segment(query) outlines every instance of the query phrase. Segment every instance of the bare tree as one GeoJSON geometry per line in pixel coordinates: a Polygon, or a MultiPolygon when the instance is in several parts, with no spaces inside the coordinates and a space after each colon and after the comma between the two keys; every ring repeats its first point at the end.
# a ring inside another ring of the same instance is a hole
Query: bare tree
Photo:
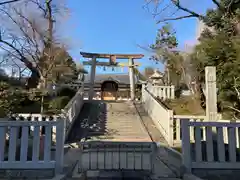
{"type": "MultiPolygon", "coordinates": [[[[155,18],[156,17],[158,19],[157,22],[158,23],[169,21],[179,20],[189,18],[196,18],[201,19],[201,20],[205,18],[205,15],[195,11],[193,8],[187,6],[189,5],[186,5],[191,3],[187,2],[189,3],[184,3],[184,0],[146,0],[146,3],[145,8],[149,10],[149,5],[153,3],[155,8],[151,11],[155,18]]],[[[223,11],[228,12],[231,6],[238,3],[237,1],[229,1],[229,4],[227,5],[223,5],[218,1],[220,0],[208,0],[211,2],[216,6],[223,11]]],[[[194,3],[198,3],[201,1],[194,1],[194,3]]]]}
{"type": "Polygon", "coordinates": [[[18,78],[20,81],[22,77],[22,73],[27,69],[23,63],[20,63],[13,58],[14,57],[9,56],[8,57],[4,57],[3,60],[0,61],[0,68],[5,69],[6,71],[6,69],[10,71],[11,70],[13,72],[15,72],[15,74],[18,78]]]}
{"type": "Polygon", "coordinates": [[[55,33],[54,25],[56,22],[56,15],[59,11],[57,4],[57,0],[46,0],[42,1],[36,0],[29,0],[25,6],[25,7],[18,8],[20,7],[10,6],[7,10],[6,7],[0,9],[2,16],[8,24],[5,24],[5,29],[1,29],[0,40],[0,48],[4,50],[12,57],[22,62],[32,73],[29,83],[32,87],[38,85],[39,88],[46,88],[48,76],[55,65],[55,61],[59,56],[65,49],[57,43],[56,38],[54,35],[55,33]],[[36,11],[33,13],[26,11],[27,9],[32,8],[36,11]]]}
{"type": "Polygon", "coordinates": [[[0,2],[0,5],[4,5],[16,2],[21,1],[23,0],[5,0],[7,1],[0,2]]]}

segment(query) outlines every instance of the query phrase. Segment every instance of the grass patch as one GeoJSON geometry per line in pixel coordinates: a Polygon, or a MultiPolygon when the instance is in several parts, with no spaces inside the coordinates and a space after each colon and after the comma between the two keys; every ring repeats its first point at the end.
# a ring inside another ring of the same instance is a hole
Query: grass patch
{"type": "Polygon", "coordinates": [[[196,100],[191,96],[187,96],[185,97],[181,97],[177,99],[168,100],[164,101],[165,104],[173,110],[175,114],[180,115],[205,115],[205,110],[201,107],[200,102],[196,100]]]}

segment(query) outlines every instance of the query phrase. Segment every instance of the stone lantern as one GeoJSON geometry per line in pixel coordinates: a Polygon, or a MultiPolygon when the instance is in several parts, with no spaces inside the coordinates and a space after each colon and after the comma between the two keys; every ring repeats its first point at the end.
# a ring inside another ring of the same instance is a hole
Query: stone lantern
{"type": "Polygon", "coordinates": [[[156,69],[155,69],[153,74],[149,77],[149,79],[153,86],[154,85],[163,85],[163,74],[161,73],[156,69]]]}

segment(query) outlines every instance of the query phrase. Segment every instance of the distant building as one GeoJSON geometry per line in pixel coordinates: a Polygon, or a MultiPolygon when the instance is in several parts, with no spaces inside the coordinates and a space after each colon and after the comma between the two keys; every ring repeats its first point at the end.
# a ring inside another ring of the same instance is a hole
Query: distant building
{"type": "MultiPolygon", "coordinates": [[[[108,100],[113,100],[117,99],[126,98],[130,97],[130,82],[129,75],[127,74],[96,74],[94,84],[94,89],[95,93],[94,98],[108,100]]],[[[90,76],[86,76],[84,80],[84,83],[86,98],[88,93],[90,85],[90,76]]],[[[135,81],[136,89],[140,89],[142,83],[138,81],[138,78],[136,74],[135,79],[135,81]]]]}

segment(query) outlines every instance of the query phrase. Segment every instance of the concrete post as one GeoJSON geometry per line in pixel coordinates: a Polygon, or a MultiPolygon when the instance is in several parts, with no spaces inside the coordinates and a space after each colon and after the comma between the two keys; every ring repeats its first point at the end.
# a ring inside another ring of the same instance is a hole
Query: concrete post
{"type": "Polygon", "coordinates": [[[171,94],[170,99],[175,99],[175,86],[171,85],[171,94]]]}
{"type": "Polygon", "coordinates": [[[94,95],[94,82],[95,78],[96,64],[96,57],[93,57],[92,60],[91,70],[90,81],[89,97],[89,100],[92,100],[94,95]]]}
{"type": "Polygon", "coordinates": [[[134,68],[133,64],[134,66],[134,61],[131,57],[129,60],[129,71],[130,85],[130,92],[131,100],[135,100],[135,82],[134,69],[132,68],[134,68]]]}
{"type": "Polygon", "coordinates": [[[216,67],[212,66],[207,66],[209,67],[205,67],[205,80],[206,88],[205,92],[206,100],[206,116],[207,120],[212,121],[217,121],[217,97],[216,80],[216,67]]]}
{"type": "Polygon", "coordinates": [[[142,84],[142,93],[141,91],[142,98],[141,99],[143,104],[145,101],[145,92],[146,84],[142,84]]]}

